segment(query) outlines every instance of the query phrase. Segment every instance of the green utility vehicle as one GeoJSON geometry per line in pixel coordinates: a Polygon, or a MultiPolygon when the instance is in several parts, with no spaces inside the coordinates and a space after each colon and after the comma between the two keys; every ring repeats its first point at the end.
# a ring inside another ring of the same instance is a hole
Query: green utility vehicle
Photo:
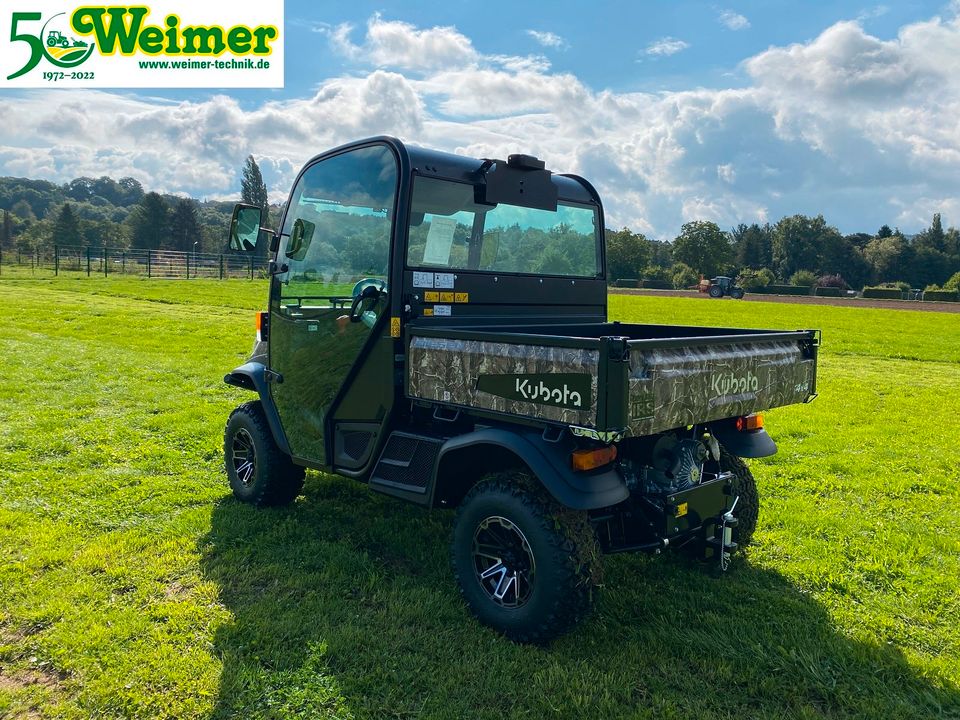
{"type": "Polygon", "coordinates": [[[456,508],[451,561],[462,595],[477,618],[517,641],[543,642],[572,627],[592,606],[602,552],[683,550],[724,570],[755,530],[758,508],[757,484],[741,458],[764,457],[777,451],[758,411],[814,398],[819,333],[631,324],[607,321],[603,208],[596,190],[582,177],[550,173],[537,158],[514,154],[506,160],[477,159],[412,147],[380,136],[337,148],[313,158],[299,174],[277,232],[260,229],[260,209],[240,204],[234,212],[230,244],[239,251],[268,246],[271,259],[268,310],[257,315],[257,337],[251,361],[227,374],[224,381],[258,394],[232,412],[225,429],[225,466],[235,497],[257,505],[289,504],[301,492],[307,467],[366,482],[372,490],[432,508],[456,508]]]}

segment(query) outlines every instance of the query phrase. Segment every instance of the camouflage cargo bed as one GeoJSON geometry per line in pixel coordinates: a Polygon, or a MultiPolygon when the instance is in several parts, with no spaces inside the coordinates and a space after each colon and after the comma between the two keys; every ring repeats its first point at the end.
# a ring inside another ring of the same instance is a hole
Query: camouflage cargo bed
{"type": "Polygon", "coordinates": [[[647,435],[678,427],[743,415],[775,407],[806,401],[814,396],[819,335],[814,330],[793,332],[606,323],[588,325],[499,328],[408,327],[409,344],[406,391],[409,398],[457,408],[467,408],[500,417],[531,418],[559,423],[585,434],[647,435]]]}

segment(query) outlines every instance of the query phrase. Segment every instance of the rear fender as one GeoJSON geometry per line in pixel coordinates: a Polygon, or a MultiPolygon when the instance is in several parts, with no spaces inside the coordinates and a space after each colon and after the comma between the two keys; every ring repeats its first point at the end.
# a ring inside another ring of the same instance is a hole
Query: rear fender
{"type": "Polygon", "coordinates": [[[738,431],[735,424],[737,419],[733,418],[710,423],[708,426],[711,433],[728,452],[741,458],[760,458],[774,455],[777,451],[776,444],[763,428],[750,431],[738,431]]]}
{"type": "Polygon", "coordinates": [[[224,375],[224,383],[253,391],[258,393],[267,420],[275,441],[280,450],[290,456],[289,445],[282,428],[277,410],[271,396],[267,379],[267,368],[262,362],[249,362],[224,375]]]}
{"type": "Polygon", "coordinates": [[[566,433],[557,441],[544,440],[543,434],[502,428],[486,428],[449,439],[440,449],[431,484],[432,490],[431,505],[448,507],[457,506],[470,488],[486,474],[514,467],[526,466],[559,504],[575,510],[590,510],[614,505],[629,497],[629,492],[622,477],[612,465],[590,472],[574,472],[570,464],[570,454],[575,447],[572,438],[566,433]]]}

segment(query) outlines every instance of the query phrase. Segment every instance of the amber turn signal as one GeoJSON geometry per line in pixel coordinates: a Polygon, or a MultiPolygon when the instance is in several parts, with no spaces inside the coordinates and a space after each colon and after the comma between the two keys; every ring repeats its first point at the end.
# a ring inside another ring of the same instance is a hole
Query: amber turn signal
{"type": "Polygon", "coordinates": [[[262,341],[262,332],[264,325],[264,320],[267,313],[265,312],[257,312],[255,316],[255,321],[257,341],[259,342],[262,341]]]}
{"type": "Polygon", "coordinates": [[[616,446],[610,445],[601,448],[576,450],[571,455],[571,461],[573,469],[577,471],[584,471],[593,469],[613,462],[617,456],[616,446]]]}
{"type": "Polygon", "coordinates": [[[764,426],[764,422],[763,415],[760,413],[736,418],[736,429],[739,431],[750,431],[762,429],[764,426]]]}

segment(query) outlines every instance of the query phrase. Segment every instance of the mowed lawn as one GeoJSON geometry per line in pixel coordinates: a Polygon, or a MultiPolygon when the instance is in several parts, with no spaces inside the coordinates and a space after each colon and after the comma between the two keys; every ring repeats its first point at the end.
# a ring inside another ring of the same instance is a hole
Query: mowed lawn
{"type": "Polygon", "coordinates": [[[788,328],[823,328],[819,397],[814,403],[768,412],[767,427],[781,448],[776,457],[751,463],[761,488],[762,512],[755,544],[721,580],[677,557],[607,557],[604,585],[593,618],[548,648],[516,646],[474,622],[458,598],[447,559],[452,517],[373,494],[356,482],[308,472],[305,494],[293,507],[258,511],[231,500],[222,473],[221,429],[230,410],[250,395],[221,383],[223,374],[244,360],[253,342],[252,311],[263,306],[263,281],[150,281],[130,279],[3,279],[0,291],[0,717],[275,718],[925,718],[960,717],[960,322],[949,314],[691,299],[611,296],[611,316],[624,321],[788,328]]]}

